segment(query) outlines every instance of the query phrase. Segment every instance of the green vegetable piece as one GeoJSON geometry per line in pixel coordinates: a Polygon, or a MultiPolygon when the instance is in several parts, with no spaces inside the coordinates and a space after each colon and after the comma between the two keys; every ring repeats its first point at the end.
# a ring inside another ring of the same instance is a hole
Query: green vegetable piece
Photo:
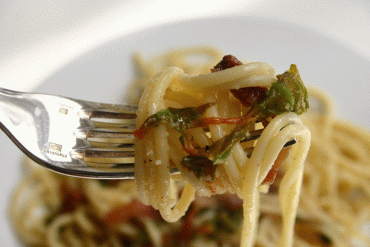
{"type": "Polygon", "coordinates": [[[182,166],[191,171],[199,180],[204,181],[213,181],[215,176],[215,173],[217,166],[213,164],[213,162],[206,157],[200,156],[193,156],[189,155],[191,156],[187,156],[181,161],[182,166]]]}
{"type": "Polygon", "coordinates": [[[301,114],[307,111],[309,107],[307,90],[304,85],[297,68],[296,65],[292,64],[289,70],[282,74],[277,76],[278,81],[272,84],[270,89],[267,93],[267,97],[261,102],[256,103],[260,113],[260,117],[266,117],[270,115],[278,115],[287,112],[294,112],[298,114],[301,114]]]}
{"type": "Polygon", "coordinates": [[[231,151],[232,145],[229,146],[231,146],[230,148],[225,150],[220,154],[216,155],[213,161],[214,164],[222,164],[229,155],[231,151]]]}
{"type": "Polygon", "coordinates": [[[141,127],[141,129],[145,129],[147,130],[153,127],[157,127],[161,124],[164,124],[178,131],[178,132],[183,133],[185,129],[192,128],[196,120],[201,118],[203,114],[206,109],[215,103],[208,103],[198,107],[176,108],[170,108],[164,109],[148,117],[144,123],[141,127]]]}
{"type": "Polygon", "coordinates": [[[215,154],[216,151],[216,154],[213,160],[214,165],[215,164],[220,164],[224,163],[224,162],[229,155],[233,146],[238,142],[244,138],[246,137],[248,127],[242,126],[236,126],[234,130],[228,135],[227,135],[223,138],[215,142],[211,147],[211,148],[215,154]]]}

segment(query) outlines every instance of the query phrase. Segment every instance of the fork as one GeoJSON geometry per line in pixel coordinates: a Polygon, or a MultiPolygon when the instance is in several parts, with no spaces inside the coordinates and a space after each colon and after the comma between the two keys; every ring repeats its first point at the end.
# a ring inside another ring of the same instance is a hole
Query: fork
{"type": "MultiPolygon", "coordinates": [[[[137,106],[99,103],[46,94],[24,93],[0,88],[0,127],[17,146],[20,150],[37,163],[56,172],[67,175],[86,178],[109,179],[134,179],[134,137],[131,132],[135,129],[135,122],[137,106]]],[[[252,131],[250,135],[241,142],[245,151],[249,157],[253,149],[253,143],[260,135],[263,129],[252,131]]],[[[295,143],[295,139],[285,145],[289,146],[295,143]]],[[[170,172],[174,174],[179,172],[176,168],[170,172]]]]}

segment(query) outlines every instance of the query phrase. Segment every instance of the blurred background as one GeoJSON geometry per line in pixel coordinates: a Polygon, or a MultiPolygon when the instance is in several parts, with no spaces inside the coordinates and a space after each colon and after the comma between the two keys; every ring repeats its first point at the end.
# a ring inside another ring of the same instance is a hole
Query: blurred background
{"type": "Polygon", "coordinates": [[[292,22],[316,31],[346,46],[368,59],[370,58],[370,1],[366,0],[351,1],[347,0],[338,1],[332,0],[220,0],[207,1],[191,0],[185,1],[149,0],[13,0],[1,0],[0,5],[0,87],[18,90],[29,90],[41,83],[59,67],[88,50],[116,37],[145,28],[164,23],[226,15],[239,15],[264,17],[292,22]]]}
{"type": "MultiPolygon", "coordinates": [[[[161,0],[0,0],[0,87],[22,91],[31,91],[51,77],[56,71],[82,55],[91,50],[119,37],[158,25],[188,20],[201,19],[220,16],[234,16],[261,17],[273,20],[293,23],[318,33],[344,46],[366,60],[370,61],[370,0],[216,0],[209,1],[195,0],[179,1],[161,0]]],[[[20,175],[20,168],[14,165],[20,153],[5,135],[0,133],[0,154],[2,158],[2,200],[0,204],[0,230],[1,236],[11,236],[12,232],[7,222],[7,200],[20,175]]],[[[349,116],[355,115],[359,117],[365,127],[369,127],[368,96],[361,91],[362,97],[355,100],[368,107],[365,113],[361,107],[355,111],[351,108],[344,108],[348,101],[339,106],[349,116]]],[[[366,75],[370,69],[365,73],[358,73],[355,78],[366,77],[358,84],[363,85],[369,82],[366,75]]],[[[8,241],[8,237],[0,237],[0,242],[8,241]]],[[[347,85],[343,85],[345,89],[339,92],[347,92],[347,85]]],[[[350,77],[353,70],[345,74],[350,77]]],[[[15,246],[7,242],[4,246],[15,246]]],[[[326,74],[325,66],[321,66],[326,74]]],[[[56,76],[55,81],[60,77],[56,76]]],[[[337,72],[337,77],[341,77],[337,72]]]]}

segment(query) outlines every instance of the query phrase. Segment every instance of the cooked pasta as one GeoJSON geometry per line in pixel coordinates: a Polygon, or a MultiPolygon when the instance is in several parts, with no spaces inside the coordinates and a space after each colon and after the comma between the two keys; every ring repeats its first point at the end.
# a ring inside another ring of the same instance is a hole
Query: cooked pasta
{"type": "MultiPolygon", "coordinates": [[[[173,246],[178,244],[186,246],[240,246],[290,246],[349,246],[357,241],[369,246],[370,238],[360,231],[370,222],[369,205],[370,199],[369,172],[370,134],[356,126],[335,120],[331,100],[321,91],[310,89],[311,110],[300,118],[294,113],[287,113],[264,120],[269,122],[256,144],[250,157],[246,153],[242,144],[236,143],[223,163],[218,164],[213,179],[206,175],[200,179],[189,169],[183,166],[181,160],[187,155],[179,139],[181,133],[163,124],[150,131],[138,143],[135,170],[136,181],[120,181],[90,180],[62,176],[51,172],[26,160],[28,170],[24,178],[16,188],[9,206],[10,218],[16,232],[27,245],[34,246],[173,246]],[[268,186],[265,181],[284,144],[293,138],[297,140],[278,172],[274,183],[268,186]],[[181,171],[181,175],[170,175],[170,171],[174,166],[181,171]],[[310,131],[312,135],[311,146],[305,163],[305,156],[308,149],[310,131]],[[139,200],[152,206],[144,206],[139,200]]],[[[136,82],[145,82],[156,74],[154,81],[144,92],[140,105],[138,124],[143,123],[148,116],[168,107],[180,108],[197,106],[210,103],[204,114],[204,118],[239,118],[248,111],[228,92],[248,86],[268,86],[277,81],[272,67],[265,63],[249,63],[222,71],[201,76],[221,59],[221,53],[217,49],[199,47],[175,50],[146,61],[136,56],[136,65],[140,73],[136,82]],[[202,58],[200,63],[193,60],[194,54],[197,59],[202,58]]],[[[220,124],[189,130],[198,147],[209,146],[232,131],[235,126],[228,124],[220,124]]],[[[262,124],[250,126],[250,131],[262,124]]]]}
{"type": "MultiPolygon", "coordinates": [[[[297,217],[297,224],[295,242],[295,246],[370,246],[370,233],[368,229],[370,222],[369,206],[370,198],[369,174],[370,156],[370,133],[363,128],[352,123],[336,120],[333,110],[333,103],[327,94],[315,88],[310,88],[310,96],[313,102],[318,106],[303,117],[303,121],[309,128],[312,134],[312,140],[310,150],[305,165],[300,201],[297,217]]],[[[275,216],[280,214],[277,205],[276,194],[271,193],[263,195],[261,199],[261,210],[267,216],[261,221],[265,221],[258,237],[266,246],[271,245],[277,237],[276,227],[280,224],[275,216]]]]}
{"type": "MultiPolygon", "coordinates": [[[[226,192],[235,193],[244,200],[244,219],[241,242],[241,246],[251,246],[255,238],[259,209],[258,201],[259,194],[258,189],[271,169],[282,148],[286,142],[296,138],[297,142],[292,149],[290,166],[281,184],[279,196],[281,203],[283,219],[281,246],[290,246],[293,240],[293,229],[298,202],[304,162],[310,143],[310,132],[302,123],[297,114],[293,113],[284,113],[277,116],[268,123],[257,143],[250,159],[237,141],[230,150],[226,151],[230,155],[221,161],[212,180],[199,178],[191,170],[184,168],[183,161],[187,154],[181,146],[179,134],[163,125],[156,126],[153,131],[148,131],[145,137],[135,142],[135,178],[139,198],[145,204],[150,205],[159,210],[162,216],[166,221],[173,222],[182,217],[193,200],[195,191],[202,196],[209,196],[226,192]],[[169,171],[174,166],[179,169],[187,182],[179,200],[169,171]]],[[[277,80],[274,69],[267,63],[255,62],[240,65],[217,72],[192,76],[186,75],[182,69],[173,67],[166,69],[154,76],[144,91],[139,104],[137,126],[142,126],[149,117],[170,107],[179,108],[193,107],[195,102],[202,104],[217,102],[204,112],[204,118],[233,118],[242,116],[244,108],[232,96],[230,90],[253,87],[271,87],[277,80]],[[190,100],[194,96],[196,100],[190,100]]],[[[210,136],[201,128],[191,128],[191,138],[197,143],[193,144],[203,148],[211,147],[224,137],[228,138],[233,132],[229,127],[218,124],[211,124],[209,128],[210,136]]],[[[245,128],[256,127],[248,124],[245,128]]]]}

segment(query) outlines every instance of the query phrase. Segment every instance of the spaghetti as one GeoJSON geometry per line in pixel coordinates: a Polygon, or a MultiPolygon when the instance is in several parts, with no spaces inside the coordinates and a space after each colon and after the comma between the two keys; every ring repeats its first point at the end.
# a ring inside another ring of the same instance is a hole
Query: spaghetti
{"type": "MultiPolygon", "coordinates": [[[[369,206],[370,200],[369,172],[370,134],[355,125],[334,120],[332,101],[319,90],[310,90],[311,110],[302,117],[303,122],[312,132],[312,140],[302,176],[302,162],[293,161],[296,152],[301,153],[298,144],[277,173],[275,181],[268,190],[268,185],[261,185],[283,144],[290,136],[285,132],[302,133],[297,130],[275,131],[285,125],[302,127],[301,121],[295,114],[287,114],[270,122],[259,140],[250,158],[244,156],[243,149],[236,145],[227,160],[227,167],[221,166],[216,179],[219,184],[213,188],[206,183],[199,181],[187,171],[180,177],[170,176],[169,193],[165,195],[169,201],[144,193],[149,184],[136,185],[145,187],[137,195],[134,181],[104,181],[81,179],[63,176],[51,172],[28,160],[24,161],[29,170],[14,191],[9,207],[10,219],[16,232],[27,245],[34,246],[173,246],[181,243],[187,246],[239,246],[243,225],[241,220],[244,214],[243,244],[253,244],[257,246],[276,246],[279,242],[288,244],[293,241],[293,246],[350,246],[357,242],[370,246],[370,239],[363,231],[370,220],[369,206]],[[205,196],[196,196],[185,216],[172,223],[165,222],[157,211],[138,202],[138,198],[162,208],[160,212],[172,222],[183,213],[192,199],[194,188],[205,196]],[[301,193],[294,233],[292,227],[300,188],[301,193]],[[243,162],[263,164],[258,167],[240,166],[243,162]],[[177,201],[177,189],[186,187],[182,192],[181,199],[177,201]],[[244,200],[244,206],[240,199],[249,194],[249,200],[244,200]],[[276,133],[276,137],[272,138],[265,133],[276,133]],[[265,155],[266,147],[274,151],[265,155]],[[176,204],[177,211],[171,207],[176,204]],[[220,195],[205,197],[212,194],[220,195]],[[182,176],[186,177],[186,184],[182,176]]],[[[175,50],[146,61],[136,56],[136,65],[139,72],[137,82],[144,82],[164,67],[185,67],[185,74],[194,75],[205,73],[219,61],[221,54],[217,49],[199,47],[175,50]],[[197,62],[201,56],[201,63],[197,62]]],[[[224,118],[237,116],[243,108],[231,97],[218,97],[217,104],[208,109],[207,116],[215,116],[224,118]]],[[[198,142],[211,143],[216,135],[222,136],[230,132],[232,127],[228,125],[210,126],[211,137],[199,129],[193,130],[198,142]]],[[[184,96],[178,93],[184,86],[177,84],[171,85],[175,92],[168,90],[165,102],[175,107],[181,107],[187,104],[175,104],[173,99],[183,102],[184,96]]],[[[202,104],[202,89],[198,89],[187,103],[192,107],[202,104]]],[[[177,144],[170,154],[171,159],[181,162],[180,154],[185,155],[181,145],[177,144]]],[[[178,132],[166,127],[170,136],[180,136],[178,132]]],[[[215,95],[209,94],[205,102],[213,102],[215,95]]],[[[235,87],[243,85],[241,81],[233,81],[235,87]]],[[[154,166],[163,165],[155,160],[154,166]]],[[[157,187],[147,188],[154,191],[157,187]]],[[[168,145],[174,145],[172,139],[168,145]]],[[[219,88],[226,86],[219,83],[219,88]]]]}
{"type": "MultiPolygon", "coordinates": [[[[202,196],[209,196],[226,192],[235,193],[244,200],[244,221],[240,246],[252,246],[255,236],[259,211],[258,207],[259,188],[271,169],[284,144],[294,138],[298,139],[292,150],[292,162],[281,184],[279,196],[281,203],[283,219],[282,236],[279,246],[291,246],[293,239],[293,230],[300,189],[304,161],[310,145],[310,132],[302,123],[298,116],[290,111],[302,112],[306,106],[303,84],[298,86],[295,79],[299,78],[294,67],[282,75],[276,77],[274,69],[266,63],[248,63],[244,65],[235,66],[214,73],[189,76],[182,69],[171,67],[154,76],[144,91],[139,104],[137,126],[142,126],[137,136],[146,129],[146,135],[135,142],[135,178],[139,199],[146,204],[158,209],[165,221],[173,222],[182,217],[193,200],[195,191],[202,196]],[[191,125],[201,117],[192,112],[184,114],[186,118],[182,117],[173,110],[165,115],[168,107],[180,108],[191,107],[194,102],[199,102],[204,105],[210,104],[204,112],[206,119],[237,118],[244,124],[233,129],[217,124],[209,124],[210,138],[201,127],[191,125]],[[249,160],[239,142],[241,136],[248,135],[248,129],[254,128],[259,115],[267,118],[271,115],[277,115],[267,125],[257,143],[249,160]],[[271,88],[265,99],[259,100],[247,109],[247,113],[241,117],[245,109],[232,96],[230,91],[252,87],[271,88]],[[171,166],[178,168],[187,182],[179,200],[170,175],[171,166]],[[198,166],[204,164],[209,160],[205,158],[213,159],[213,163],[204,169],[213,169],[214,174],[198,175],[193,169],[185,169],[184,164],[189,159],[198,166]],[[183,128],[190,128],[188,135],[196,143],[181,146],[180,141],[184,135],[179,136],[173,129],[183,133],[183,128]],[[292,82],[295,92],[280,92],[280,85],[287,81],[292,82]],[[190,152],[183,146],[198,145],[197,151],[190,152]],[[297,107],[289,107],[286,102],[291,99],[297,107]],[[168,123],[172,129],[158,123],[158,121],[168,123]],[[150,123],[155,126],[154,131],[147,130],[150,123]],[[297,95],[297,99],[286,97],[291,94],[297,95]],[[259,112],[272,111],[270,115],[259,112]],[[189,99],[188,95],[197,99],[193,101],[189,99]],[[199,163],[199,151],[203,159],[199,163]],[[184,149],[191,155],[187,157],[184,149]],[[176,120],[167,119],[168,115],[176,120]],[[179,124],[187,125],[182,128],[179,124]]],[[[222,62],[229,63],[225,56],[222,62]]]]}

